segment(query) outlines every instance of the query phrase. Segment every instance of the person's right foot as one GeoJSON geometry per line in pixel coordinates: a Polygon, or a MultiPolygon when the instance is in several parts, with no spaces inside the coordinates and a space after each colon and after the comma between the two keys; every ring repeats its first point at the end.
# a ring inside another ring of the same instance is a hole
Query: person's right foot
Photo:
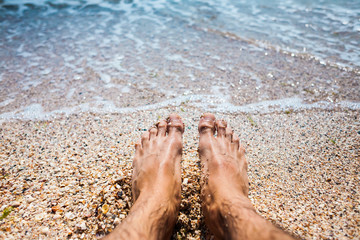
{"type": "Polygon", "coordinates": [[[200,134],[199,151],[203,174],[201,183],[202,187],[201,198],[202,196],[202,207],[206,223],[215,236],[224,236],[224,232],[227,228],[225,219],[230,216],[230,206],[234,204],[238,205],[240,204],[248,208],[253,208],[248,198],[247,199],[249,186],[247,172],[247,162],[245,158],[245,149],[240,145],[238,137],[233,135],[232,129],[228,127],[225,121],[216,121],[215,116],[209,113],[205,113],[200,120],[198,129],[200,134]]]}

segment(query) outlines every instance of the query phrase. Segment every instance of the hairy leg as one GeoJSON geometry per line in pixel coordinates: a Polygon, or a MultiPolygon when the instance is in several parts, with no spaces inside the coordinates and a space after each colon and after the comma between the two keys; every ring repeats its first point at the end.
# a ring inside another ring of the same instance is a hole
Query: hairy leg
{"type": "Polygon", "coordinates": [[[159,122],[156,127],[152,128],[147,132],[143,134],[140,141],[135,145],[136,151],[133,161],[133,180],[132,188],[133,192],[134,204],[128,216],[114,231],[104,238],[105,240],[116,239],[170,239],[178,214],[181,195],[181,173],[180,164],[182,152],[182,136],[184,129],[184,125],[180,117],[175,114],[171,114],[167,120],[159,122]]]}
{"type": "Polygon", "coordinates": [[[257,214],[248,197],[249,186],[247,172],[247,162],[245,158],[245,151],[239,142],[239,139],[227,125],[226,121],[216,121],[214,114],[207,113],[202,116],[199,125],[200,142],[199,143],[199,153],[201,161],[203,174],[201,183],[202,187],[201,198],[202,196],[202,208],[207,226],[217,239],[294,239],[289,235],[277,228],[257,214]],[[217,131],[217,137],[214,136],[217,131]]]}

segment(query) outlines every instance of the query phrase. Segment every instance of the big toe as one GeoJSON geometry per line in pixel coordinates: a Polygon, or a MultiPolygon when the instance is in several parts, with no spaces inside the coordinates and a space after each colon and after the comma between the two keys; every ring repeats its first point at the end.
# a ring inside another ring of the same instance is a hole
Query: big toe
{"type": "Polygon", "coordinates": [[[184,130],[184,124],[180,116],[176,114],[170,114],[170,115],[167,120],[167,131],[169,135],[175,135],[180,136],[183,134],[184,130]]]}
{"type": "Polygon", "coordinates": [[[214,135],[215,133],[215,115],[211,113],[204,113],[201,117],[199,124],[198,129],[200,136],[208,134],[214,135]]]}

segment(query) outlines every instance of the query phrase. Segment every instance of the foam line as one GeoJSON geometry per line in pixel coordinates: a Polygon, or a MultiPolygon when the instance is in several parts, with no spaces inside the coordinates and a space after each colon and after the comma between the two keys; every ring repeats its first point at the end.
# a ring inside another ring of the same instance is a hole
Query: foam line
{"type": "Polygon", "coordinates": [[[237,106],[218,96],[214,95],[187,95],[149,105],[136,107],[116,107],[112,101],[100,100],[88,103],[81,104],[73,107],[67,107],[49,112],[44,112],[43,107],[39,104],[32,104],[17,110],[0,114],[0,123],[11,120],[46,120],[63,114],[68,115],[85,112],[100,113],[100,114],[113,113],[130,113],[134,112],[158,109],[172,106],[189,105],[197,107],[204,111],[228,113],[269,113],[290,110],[324,109],[331,110],[339,107],[344,109],[355,110],[360,110],[360,102],[354,102],[344,101],[336,103],[333,103],[325,101],[320,101],[313,103],[305,103],[299,98],[288,98],[265,101],[237,106]]]}

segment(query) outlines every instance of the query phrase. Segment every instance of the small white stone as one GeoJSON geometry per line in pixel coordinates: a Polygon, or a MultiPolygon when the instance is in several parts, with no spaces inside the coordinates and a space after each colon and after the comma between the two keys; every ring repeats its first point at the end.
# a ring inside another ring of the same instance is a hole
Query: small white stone
{"type": "Polygon", "coordinates": [[[114,223],[116,225],[118,225],[120,223],[120,219],[119,218],[115,218],[114,223]]]}
{"type": "Polygon", "coordinates": [[[31,196],[30,195],[27,199],[27,202],[30,203],[34,201],[36,199],[31,196]]]}
{"type": "Polygon", "coordinates": [[[125,214],[120,214],[119,218],[120,216],[120,219],[124,219],[126,217],[125,214]]]}
{"type": "Polygon", "coordinates": [[[183,183],[184,185],[188,184],[189,179],[188,178],[184,178],[183,183]]]}
{"type": "Polygon", "coordinates": [[[36,220],[34,221],[42,221],[40,220],[44,219],[45,215],[44,213],[40,213],[40,214],[35,215],[34,219],[36,220]]]}
{"type": "Polygon", "coordinates": [[[74,219],[75,217],[75,215],[71,212],[67,212],[66,214],[65,212],[65,217],[69,219],[74,219]]]}
{"type": "Polygon", "coordinates": [[[46,235],[49,234],[49,228],[48,227],[44,227],[42,228],[41,229],[41,233],[46,235]]]}
{"type": "Polygon", "coordinates": [[[18,207],[22,204],[18,201],[15,201],[11,203],[11,206],[14,207],[18,207]]]}
{"type": "Polygon", "coordinates": [[[86,231],[87,227],[85,223],[86,222],[82,222],[82,223],[76,225],[77,227],[78,228],[84,231],[85,229],[86,231]]]}

